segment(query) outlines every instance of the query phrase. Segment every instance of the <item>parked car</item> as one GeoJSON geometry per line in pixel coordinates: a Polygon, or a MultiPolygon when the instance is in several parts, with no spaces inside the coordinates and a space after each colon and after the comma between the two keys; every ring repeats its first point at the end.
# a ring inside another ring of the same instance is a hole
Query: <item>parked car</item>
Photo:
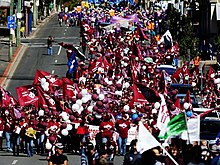
{"type": "Polygon", "coordinates": [[[169,75],[173,75],[176,71],[176,67],[172,65],[159,65],[155,68],[159,69],[160,72],[163,70],[167,71],[165,72],[168,73],[169,75]]]}
{"type": "Polygon", "coordinates": [[[195,108],[200,108],[201,102],[199,102],[195,94],[194,95],[194,91],[193,88],[191,84],[175,84],[174,83],[170,84],[171,91],[172,90],[177,89],[178,91],[177,97],[180,98],[180,104],[182,105],[184,104],[184,100],[186,96],[188,89],[190,92],[190,98],[192,103],[192,107],[195,108]]]}
{"type": "Polygon", "coordinates": [[[220,131],[220,119],[215,117],[207,117],[205,118],[200,120],[200,139],[207,140],[208,140],[210,144],[213,143],[211,144],[215,143],[216,139],[217,136],[220,131]]]}

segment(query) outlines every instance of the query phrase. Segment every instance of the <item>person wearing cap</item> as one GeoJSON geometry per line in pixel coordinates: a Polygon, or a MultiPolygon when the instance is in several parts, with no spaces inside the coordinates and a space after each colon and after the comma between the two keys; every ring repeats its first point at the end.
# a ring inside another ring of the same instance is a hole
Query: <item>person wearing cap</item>
{"type": "Polygon", "coordinates": [[[93,143],[89,142],[86,147],[86,152],[82,152],[81,157],[81,165],[98,165],[99,160],[100,156],[99,158],[99,153],[96,151],[94,146],[93,143]]]}
{"type": "Polygon", "coordinates": [[[62,143],[56,143],[55,146],[55,154],[50,156],[49,160],[48,161],[48,165],[68,165],[68,159],[66,155],[63,155],[63,151],[64,145],[63,147],[62,143]]]}

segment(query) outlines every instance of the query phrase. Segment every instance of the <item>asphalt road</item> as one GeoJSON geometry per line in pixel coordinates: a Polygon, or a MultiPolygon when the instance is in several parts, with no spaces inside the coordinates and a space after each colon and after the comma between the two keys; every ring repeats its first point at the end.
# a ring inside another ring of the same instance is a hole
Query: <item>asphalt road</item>
{"type": "MultiPolygon", "coordinates": [[[[10,91],[13,96],[17,98],[16,87],[27,85],[31,85],[33,82],[36,70],[43,70],[48,72],[53,75],[57,75],[60,77],[65,77],[67,69],[67,59],[65,49],[62,48],[56,43],[61,42],[65,42],[77,45],[79,45],[79,27],[70,27],[62,26],[64,27],[59,27],[56,16],[46,23],[40,28],[38,32],[33,38],[29,39],[23,39],[22,42],[26,47],[26,50],[23,55],[21,59],[12,76],[8,78],[7,83],[7,90],[10,91]],[[55,41],[53,47],[54,51],[54,55],[51,56],[47,55],[47,49],[46,42],[49,35],[53,36],[55,41]]],[[[43,165],[47,164],[46,157],[44,156],[35,155],[29,158],[24,154],[20,154],[20,156],[15,156],[11,153],[7,153],[6,151],[0,151],[0,165],[9,165],[13,164],[20,165],[43,165]]],[[[70,165],[80,165],[80,156],[65,153],[68,157],[70,165]]],[[[121,165],[124,157],[116,157],[114,163],[116,165],[121,165]]]]}
{"type": "MultiPolygon", "coordinates": [[[[35,155],[32,157],[28,157],[24,154],[20,154],[19,156],[13,156],[13,154],[12,153],[8,153],[4,151],[0,151],[0,165],[35,165],[46,165],[47,163],[46,156],[35,155]]],[[[69,153],[64,153],[64,155],[67,155],[68,159],[69,165],[80,165],[80,156],[71,154],[69,153]]],[[[120,157],[116,156],[114,162],[115,165],[122,165],[123,159],[123,157],[120,157]]]]}
{"type": "Polygon", "coordinates": [[[58,42],[62,42],[74,44],[79,46],[79,27],[65,27],[67,26],[60,27],[58,24],[57,17],[55,16],[48,22],[43,25],[35,36],[30,39],[22,39],[22,44],[27,48],[22,57],[19,64],[11,77],[8,78],[7,90],[11,92],[13,96],[17,97],[16,92],[16,87],[27,85],[32,85],[36,70],[43,70],[48,72],[53,75],[57,75],[60,77],[65,77],[67,69],[67,58],[65,49],[58,45],[58,42]],[[51,56],[47,55],[47,38],[50,34],[54,38],[53,49],[53,55],[51,56]]]}

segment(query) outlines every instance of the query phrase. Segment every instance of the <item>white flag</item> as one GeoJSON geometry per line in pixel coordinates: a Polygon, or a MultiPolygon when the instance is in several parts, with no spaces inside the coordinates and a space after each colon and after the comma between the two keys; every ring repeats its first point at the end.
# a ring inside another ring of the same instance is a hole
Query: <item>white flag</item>
{"type": "Polygon", "coordinates": [[[138,138],[137,145],[137,151],[141,153],[143,153],[145,151],[161,145],[154,137],[147,129],[143,124],[141,121],[139,124],[138,138]]]}
{"type": "Polygon", "coordinates": [[[166,40],[170,42],[172,47],[173,45],[173,41],[172,36],[169,30],[167,30],[163,35],[159,41],[158,40],[158,44],[160,44],[164,42],[165,42],[165,37],[166,39],[166,40]]]}
{"type": "Polygon", "coordinates": [[[170,118],[168,110],[165,99],[163,94],[159,94],[159,95],[161,99],[161,103],[158,115],[157,122],[157,126],[160,131],[160,136],[164,136],[167,130],[166,127],[167,129],[167,125],[170,120],[170,118]]]}
{"type": "Polygon", "coordinates": [[[200,141],[200,119],[198,115],[197,118],[192,118],[188,119],[187,124],[187,129],[188,131],[189,132],[185,131],[181,134],[181,139],[185,140],[189,140],[190,143],[191,141],[191,143],[196,141],[200,141]]]}

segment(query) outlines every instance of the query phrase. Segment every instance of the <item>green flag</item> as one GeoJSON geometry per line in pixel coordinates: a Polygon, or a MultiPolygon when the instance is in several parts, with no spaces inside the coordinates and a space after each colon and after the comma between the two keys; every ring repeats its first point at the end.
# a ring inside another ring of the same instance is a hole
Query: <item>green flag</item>
{"type": "Polygon", "coordinates": [[[184,131],[188,129],[187,128],[185,117],[185,113],[183,112],[177,115],[168,122],[167,126],[167,130],[164,136],[159,136],[159,138],[164,139],[168,138],[168,136],[175,136],[180,134],[184,131]]]}

